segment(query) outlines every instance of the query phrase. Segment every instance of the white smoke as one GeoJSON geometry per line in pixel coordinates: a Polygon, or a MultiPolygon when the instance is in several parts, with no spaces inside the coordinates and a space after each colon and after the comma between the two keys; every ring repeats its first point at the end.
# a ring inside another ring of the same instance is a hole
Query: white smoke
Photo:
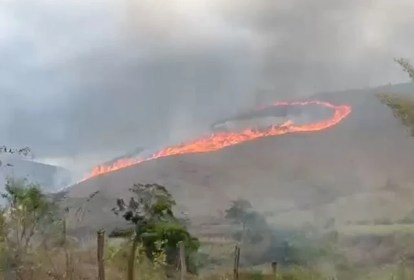
{"type": "Polygon", "coordinates": [[[174,0],[166,2],[98,0],[54,1],[5,0],[0,3],[0,55],[4,58],[0,81],[1,98],[8,101],[1,103],[0,136],[4,143],[16,146],[29,146],[42,158],[79,170],[111,158],[137,146],[161,145],[193,137],[209,127],[214,121],[250,107],[262,96],[262,100],[291,99],[319,91],[371,86],[404,80],[405,76],[391,59],[395,56],[412,57],[414,42],[409,34],[414,6],[411,0],[347,1],[273,1],[261,0],[246,2],[231,0],[174,0]]]}

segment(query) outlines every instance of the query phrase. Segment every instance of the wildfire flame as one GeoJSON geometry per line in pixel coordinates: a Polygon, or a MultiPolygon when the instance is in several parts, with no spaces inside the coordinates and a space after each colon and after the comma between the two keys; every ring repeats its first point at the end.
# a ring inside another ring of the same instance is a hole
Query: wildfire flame
{"type": "Polygon", "coordinates": [[[148,158],[139,160],[135,159],[121,159],[110,165],[102,165],[94,167],[90,174],[85,180],[90,178],[108,173],[147,161],[175,155],[212,152],[234,145],[264,137],[284,135],[284,134],[300,132],[313,132],[326,129],[338,124],[351,113],[351,107],[347,105],[341,105],[337,106],[327,102],[319,101],[309,101],[305,102],[277,102],[270,106],[297,106],[316,105],[328,108],[333,110],[333,116],[329,119],[310,124],[302,125],[297,125],[291,121],[287,121],[283,125],[272,127],[265,131],[260,131],[252,129],[247,129],[241,132],[221,132],[212,134],[207,137],[194,140],[180,145],[168,147],[157,152],[148,158]]]}

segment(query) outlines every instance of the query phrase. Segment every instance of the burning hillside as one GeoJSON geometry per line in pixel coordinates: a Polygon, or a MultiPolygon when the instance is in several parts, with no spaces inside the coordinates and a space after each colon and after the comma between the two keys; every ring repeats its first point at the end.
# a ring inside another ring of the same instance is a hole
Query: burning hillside
{"type": "Polygon", "coordinates": [[[166,148],[159,151],[147,158],[139,160],[133,159],[120,159],[109,165],[103,165],[95,167],[86,179],[141,163],[141,162],[170,156],[186,154],[202,153],[213,152],[234,145],[264,137],[274,136],[278,136],[290,133],[307,132],[314,132],[327,129],[338,124],[351,113],[351,107],[347,105],[335,105],[327,102],[319,101],[308,101],[306,102],[278,102],[268,107],[262,108],[254,113],[258,115],[268,109],[277,107],[284,108],[295,108],[293,109],[315,106],[330,110],[331,114],[329,118],[306,123],[290,119],[284,119],[278,118],[278,123],[268,125],[269,118],[267,118],[266,127],[253,127],[245,128],[240,131],[222,131],[214,133],[207,137],[196,139],[180,145],[172,146],[166,148]]]}

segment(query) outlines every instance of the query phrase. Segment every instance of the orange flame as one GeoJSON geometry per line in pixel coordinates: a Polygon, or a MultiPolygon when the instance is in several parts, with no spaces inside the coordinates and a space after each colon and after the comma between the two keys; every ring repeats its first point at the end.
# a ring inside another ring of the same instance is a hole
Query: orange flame
{"type": "Polygon", "coordinates": [[[251,129],[247,129],[241,132],[221,132],[212,134],[207,137],[194,140],[180,145],[168,147],[157,152],[148,158],[139,160],[133,159],[121,159],[110,165],[103,165],[95,167],[86,179],[111,172],[147,161],[170,156],[187,154],[213,152],[227,147],[260,138],[264,137],[275,136],[298,132],[313,132],[323,130],[331,127],[339,123],[351,113],[351,107],[346,105],[337,106],[327,102],[317,101],[310,101],[306,102],[277,102],[271,106],[296,106],[317,105],[332,109],[334,112],[331,118],[316,123],[303,125],[297,125],[290,121],[285,122],[282,126],[273,127],[265,131],[260,131],[251,129]]]}

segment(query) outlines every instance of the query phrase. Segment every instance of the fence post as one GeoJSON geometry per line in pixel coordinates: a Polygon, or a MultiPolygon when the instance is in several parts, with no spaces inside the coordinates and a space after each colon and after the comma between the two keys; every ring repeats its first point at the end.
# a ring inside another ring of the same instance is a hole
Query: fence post
{"type": "Polygon", "coordinates": [[[277,276],[277,262],[275,261],[274,260],[271,264],[272,270],[272,274],[274,278],[275,280],[277,276]]]}
{"type": "Polygon", "coordinates": [[[131,247],[131,251],[129,257],[128,264],[127,279],[130,280],[134,280],[135,272],[135,260],[138,243],[138,239],[136,235],[133,239],[133,242],[131,247]]]}
{"type": "Polygon", "coordinates": [[[62,229],[63,247],[65,255],[65,276],[67,279],[71,279],[73,278],[71,266],[71,255],[69,254],[67,242],[67,221],[65,216],[62,221],[62,229]]]}
{"type": "Polygon", "coordinates": [[[187,272],[186,260],[185,247],[184,243],[185,242],[181,241],[179,242],[178,243],[179,248],[180,264],[180,273],[181,271],[180,279],[183,280],[185,279],[185,276],[187,272]]]}
{"type": "Polygon", "coordinates": [[[240,246],[238,245],[235,246],[234,261],[234,267],[233,271],[234,275],[234,280],[238,280],[239,278],[239,270],[240,252],[240,246]]]}
{"type": "Polygon", "coordinates": [[[101,230],[100,229],[97,233],[97,251],[98,271],[98,280],[105,280],[105,276],[104,257],[104,245],[105,235],[105,231],[101,230]]]}

